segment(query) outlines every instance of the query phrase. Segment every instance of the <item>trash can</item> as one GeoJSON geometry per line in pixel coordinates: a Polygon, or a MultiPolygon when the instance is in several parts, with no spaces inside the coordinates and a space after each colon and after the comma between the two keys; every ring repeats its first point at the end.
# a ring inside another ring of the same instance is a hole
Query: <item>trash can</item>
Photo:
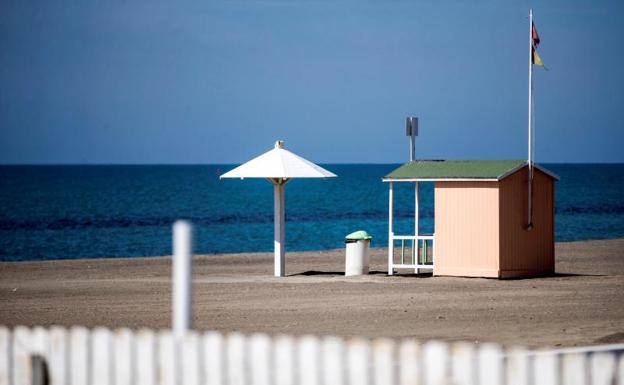
{"type": "Polygon", "coordinates": [[[366,231],[360,230],[347,235],[345,239],[346,247],[345,276],[361,275],[369,273],[369,252],[370,242],[372,238],[366,231]]]}

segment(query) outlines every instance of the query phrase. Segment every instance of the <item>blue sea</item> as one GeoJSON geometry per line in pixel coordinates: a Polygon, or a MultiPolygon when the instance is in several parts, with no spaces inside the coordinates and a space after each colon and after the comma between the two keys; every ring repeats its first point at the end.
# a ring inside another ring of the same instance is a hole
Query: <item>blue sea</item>
{"type": "MultiPolygon", "coordinates": [[[[265,180],[219,180],[218,176],[234,166],[225,165],[141,165],[137,166],[0,166],[0,260],[36,260],[169,255],[171,251],[171,226],[176,219],[188,219],[195,225],[195,253],[223,253],[271,251],[273,246],[273,186],[265,180]]],[[[332,249],[344,247],[344,235],[363,228],[373,235],[373,246],[383,247],[387,245],[388,187],[380,178],[399,165],[394,164],[372,165],[327,164],[323,166],[340,176],[332,179],[293,180],[286,185],[286,248],[291,251],[332,249]]],[[[624,164],[545,164],[562,178],[556,187],[556,240],[563,241],[624,237],[624,164]]],[[[401,184],[396,191],[396,233],[413,233],[413,184],[401,184]]],[[[433,192],[431,183],[422,186],[421,232],[431,232],[433,228],[433,192]]]]}

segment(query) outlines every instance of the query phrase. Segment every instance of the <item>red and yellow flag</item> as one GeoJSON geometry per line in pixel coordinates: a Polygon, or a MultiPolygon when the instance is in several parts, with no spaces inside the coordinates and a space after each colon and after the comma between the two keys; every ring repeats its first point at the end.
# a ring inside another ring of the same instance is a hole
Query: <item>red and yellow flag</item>
{"type": "Polygon", "coordinates": [[[539,65],[545,68],[546,68],[537,52],[537,48],[540,42],[540,38],[534,23],[532,25],[532,64],[539,65]]]}

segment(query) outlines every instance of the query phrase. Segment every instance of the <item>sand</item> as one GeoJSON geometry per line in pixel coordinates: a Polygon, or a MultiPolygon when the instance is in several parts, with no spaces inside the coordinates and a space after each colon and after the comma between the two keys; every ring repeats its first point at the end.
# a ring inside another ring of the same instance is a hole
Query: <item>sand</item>
{"type": "MultiPolygon", "coordinates": [[[[194,262],[194,325],[196,329],[207,330],[303,334],[380,337],[415,337],[422,340],[437,339],[451,341],[496,342],[507,345],[519,344],[531,347],[585,345],[624,342],[624,239],[560,243],[556,245],[556,276],[536,279],[504,280],[404,275],[388,277],[385,271],[385,249],[371,250],[371,275],[359,277],[343,277],[344,250],[287,253],[287,278],[272,278],[272,253],[197,256],[194,262]]],[[[165,257],[146,258],[0,263],[0,325],[75,325],[142,328],[167,328],[170,324],[170,259],[165,257]]]]}

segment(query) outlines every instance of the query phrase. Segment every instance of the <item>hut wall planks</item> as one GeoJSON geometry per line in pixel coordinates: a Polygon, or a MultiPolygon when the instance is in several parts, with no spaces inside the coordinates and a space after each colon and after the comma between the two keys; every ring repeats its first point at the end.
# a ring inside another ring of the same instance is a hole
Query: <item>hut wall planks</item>
{"type": "Polygon", "coordinates": [[[526,167],[500,181],[499,193],[500,251],[500,274],[502,278],[510,277],[533,276],[554,273],[554,195],[555,183],[553,179],[538,169],[534,171],[533,196],[533,229],[527,230],[528,190],[528,168],[526,167]]]}
{"type": "Polygon", "coordinates": [[[449,181],[435,183],[435,260],[434,275],[448,275],[494,277],[498,277],[499,271],[499,240],[498,236],[499,220],[499,199],[498,182],[465,181],[459,182],[449,181]]]}

